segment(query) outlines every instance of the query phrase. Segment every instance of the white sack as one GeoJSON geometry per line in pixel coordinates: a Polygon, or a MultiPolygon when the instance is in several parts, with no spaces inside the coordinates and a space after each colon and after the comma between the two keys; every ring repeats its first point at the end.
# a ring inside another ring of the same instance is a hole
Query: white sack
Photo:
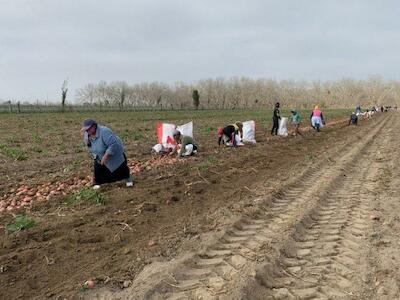
{"type": "Polygon", "coordinates": [[[184,124],[176,127],[177,130],[180,131],[182,135],[184,135],[188,136],[193,137],[193,122],[189,122],[189,123],[184,124]]]}
{"type": "Polygon", "coordinates": [[[288,118],[284,117],[282,117],[279,121],[278,135],[283,136],[288,136],[288,130],[287,128],[288,118]]]}
{"type": "Polygon", "coordinates": [[[151,148],[157,153],[160,153],[163,149],[163,148],[162,144],[156,144],[156,145],[151,148]]]}
{"type": "Polygon", "coordinates": [[[255,132],[256,126],[255,121],[251,120],[250,121],[246,121],[242,123],[243,125],[243,142],[245,142],[256,143],[255,136],[255,132]]]}

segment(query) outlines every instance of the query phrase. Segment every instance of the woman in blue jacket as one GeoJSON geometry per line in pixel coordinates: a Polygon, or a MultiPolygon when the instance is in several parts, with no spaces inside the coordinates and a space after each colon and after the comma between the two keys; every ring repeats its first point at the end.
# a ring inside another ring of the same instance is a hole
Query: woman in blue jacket
{"type": "Polygon", "coordinates": [[[84,140],[94,160],[94,174],[93,187],[96,189],[100,188],[101,184],[114,182],[122,180],[126,180],[126,185],[129,187],[133,186],[133,180],[128,166],[123,144],[121,140],[108,128],[97,124],[97,122],[91,119],[86,119],[83,123],[82,131],[84,131],[84,140]]]}

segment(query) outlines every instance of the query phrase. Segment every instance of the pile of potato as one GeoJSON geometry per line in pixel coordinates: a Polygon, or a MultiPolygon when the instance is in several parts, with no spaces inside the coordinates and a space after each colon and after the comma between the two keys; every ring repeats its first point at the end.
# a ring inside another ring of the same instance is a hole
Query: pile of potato
{"type": "MultiPolygon", "coordinates": [[[[0,213],[6,211],[10,211],[31,205],[34,201],[44,202],[55,196],[60,195],[66,196],[66,195],[83,187],[92,185],[92,176],[88,176],[83,178],[76,177],[63,181],[46,182],[35,187],[30,187],[27,185],[21,185],[11,189],[0,198],[0,213]]],[[[176,157],[166,156],[156,156],[144,162],[133,161],[129,161],[128,165],[132,173],[138,173],[144,170],[149,170],[155,167],[174,164],[180,160],[176,157]]]]}
{"type": "Polygon", "coordinates": [[[174,164],[180,161],[176,156],[155,156],[150,159],[146,161],[142,162],[132,161],[128,162],[128,165],[132,173],[138,173],[144,170],[149,170],[153,168],[168,165],[174,164]]]}
{"type": "Polygon", "coordinates": [[[17,187],[11,189],[5,194],[0,198],[0,213],[5,211],[9,211],[31,205],[35,201],[43,202],[51,199],[49,198],[59,195],[65,196],[69,193],[78,189],[82,187],[91,185],[91,178],[92,177],[88,176],[84,178],[77,178],[79,177],[72,178],[66,181],[61,181],[47,182],[42,184],[35,187],[30,187],[27,185],[21,185],[17,187]]]}

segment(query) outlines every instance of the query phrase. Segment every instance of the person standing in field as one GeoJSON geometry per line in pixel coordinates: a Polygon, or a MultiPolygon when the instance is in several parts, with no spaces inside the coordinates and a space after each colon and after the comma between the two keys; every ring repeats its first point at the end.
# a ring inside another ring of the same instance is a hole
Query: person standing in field
{"type": "Polygon", "coordinates": [[[325,126],[325,121],[322,113],[318,105],[316,105],[311,113],[310,118],[311,125],[315,130],[319,132],[321,127],[322,128],[324,124],[325,126]]]}
{"type": "Polygon", "coordinates": [[[197,153],[198,148],[197,144],[191,136],[182,135],[180,131],[176,130],[175,130],[173,134],[173,137],[175,141],[180,148],[179,147],[178,153],[178,157],[182,157],[189,156],[193,155],[197,153]]]}
{"type": "Polygon", "coordinates": [[[98,125],[96,121],[91,119],[86,119],[83,123],[82,131],[84,132],[84,140],[93,158],[94,163],[93,168],[94,169],[93,188],[98,189],[102,184],[125,180],[126,180],[126,187],[132,187],[134,184],[129,168],[127,164],[127,160],[123,144],[120,138],[116,135],[108,128],[102,125],[98,125]]]}
{"type": "Polygon", "coordinates": [[[278,135],[279,121],[281,118],[279,109],[280,105],[280,103],[278,102],[276,102],[275,107],[273,111],[273,116],[272,118],[273,122],[273,126],[271,130],[271,135],[278,135]]]}
{"type": "Polygon", "coordinates": [[[293,109],[294,110],[291,110],[292,115],[291,115],[290,119],[293,129],[293,136],[302,135],[299,129],[301,120],[301,117],[297,110],[293,109]]]}
{"type": "Polygon", "coordinates": [[[219,139],[218,140],[218,144],[221,145],[221,143],[226,143],[224,144],[230,143],[235,147],[237,146],[236,139],[236,135],[239,135],[241,140],[243,139],[243,123],[238,121],[233,124],[218,129],[218,135],[219,139]]]}

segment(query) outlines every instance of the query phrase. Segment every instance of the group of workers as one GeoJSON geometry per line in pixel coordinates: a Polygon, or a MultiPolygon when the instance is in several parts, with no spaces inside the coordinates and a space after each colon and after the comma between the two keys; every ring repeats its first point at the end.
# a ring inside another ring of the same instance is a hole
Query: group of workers
{"type": "MultiPolygon", "coordinates": [[[[317,104],[312,111],[310,117],[310,121],[312,128],[319,132],[321,128],[325,125],[325,121],[321,110],[317,104]]],[[[293,136],[302,135],[300,129],[301,117],[299,113],[296,109],[291,109],[291,115],[289,119],[291,124],[293,128],[293,136]]],[[[281,119],[279,108],[280,108],[280,103],[276,101],[272,118],[273,122],[273,126],[271,130],[271,135],[278,135],[279,124],[279,120],[281,119]]]]}
{"type": "MultiPolygon", "coordinates": [[[[83,123],[82,131],[84,136],[84,142],[88,149],[93,159],[93,189],[99,189],[102,184],[125,180],[127,187],[131,187],[134,185],[134,181],[129,169],[123,143],[121,139],[107,127],[100,125],[93,119],[86,119],[83,123]]],[[[169,153],[172,154],[176,153],[180,157],[190,156],[197,153],[197,144],[191,136],[182,135],[180,131],[176,130],[173,133],[174,140],[177,146],[169,153]]]]}
{"type": "MultiPolygon", "coordinates": [[[[129,169],[123,143],[119,137],[108,128],[98,124],[94,119],[86,119],[83,123],[82,131],[84,134],[84,142],[92,156],[93,160],[93,188],[98,189],[102,184],[125,180],[127,187],[131,187],[135,184],[129,169]]],[[[197,153],[198,147],[197,142],[190,136],[184,135],[178,130],[174,130],[173,136],[176,146],[169,154],[176,154],[180,157],[190,156],[197,153]]],[[[224,144],[230,146],[236,147],[238,143],[237,136],[240,143],[243,138],[243,122],[234,122],[236,123],[218,129],[218,145],[224,144]]],[[[312,128],[319,132],[321,128],[325,125],[324,117],[319,107],[315,106],[310,115],[310,121],[312,128]]],[[[299,113],[296,109],[292,109],[289,120],[293,128],[293,136],[302,135],[300,131],[301,117],[299,113]]],[[[280,104],[278,101],[275,105],[272,118],[273,124],[271,131],[271,135],[278,135],[280,115],[280,104]]],[[[358,125],[358,116],[361,110],[358,106],[355,112],[352,113],[348,124],[358,125]]]]}

